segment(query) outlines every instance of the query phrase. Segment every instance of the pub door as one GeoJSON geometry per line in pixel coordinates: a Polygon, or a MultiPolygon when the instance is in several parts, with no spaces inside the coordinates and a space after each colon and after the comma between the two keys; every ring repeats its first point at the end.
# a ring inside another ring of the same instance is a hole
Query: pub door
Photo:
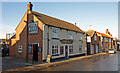
{"type": "Polygon", "coordinates": [[[68,57],[68,45],[66,45],[65,48],[65,58],[67,61],[68,57]]]}
{"type": "Polygon", "coordinates": [[[38,44],[33,44],[33,61],[38,61],[38,44]]]}

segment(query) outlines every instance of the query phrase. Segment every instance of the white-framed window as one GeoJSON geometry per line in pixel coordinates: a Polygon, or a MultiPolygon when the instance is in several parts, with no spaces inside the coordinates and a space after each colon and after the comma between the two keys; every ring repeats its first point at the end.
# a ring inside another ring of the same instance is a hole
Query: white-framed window
{"type": "Polygon", "coordinates": [[[18,53],[22,53],[22,46],[18,46],[18,53]]]}
{"type": "Polygon", "coordinates": [[[109,38],[109,42],[111,42],[111,38],[109,38]]]}
{"type": "Polygon", "coordinates": [[[69,46],[69,54],[72,54],[73,52],[73,46],[69,46]]]}
{"type": "Polygon", "coordinates": [[[108,42],[108,38],[105,38],[105,42],[108,42]]]}
{"type": "Polygon", "coordinates": [[[60,46],[60,55],[63,55],[64,53],[64,46],[60,46]]]}
{"type": "Polygon", "coordinates": [[[32,45],[29,45],[29,51],[28,49],[30,55],[32,52],[32,45]]]}
{"type": "Polygon", "coordinates": [[[57,45],[53,45],[52,48],[52,55],[54,55],[58,54],[58,46],[57,45]]]}
{"type": "Polygon", "coordinates": [[[53,28],[52,31],[52,38],[58,38],[58,30],[53,28]]]}
{"type": "Polygon", "coordinates": [[[83,38],[81,32],[80,35],[80,40],[84,39],[83,38]]]}
{"type": "Polygon", "coordinates": [[[72,39],[73,39],[73,32],[69,32],[69,38],[72,39]]]}
{"type": "Polygon", "coordinates": [[[103,37],[101,35],[101,41],[103,41],[103,37]]]}
{"type": "Polygon", "coordinates": [[[82,45],[80,45],[79,48],[79,52],[82,52],[82,45]]]}
{"type": "Polygon", "coordinates": [[[96,33],[95,32],[94,39],[96,42],[97,38],[96,33]]]}

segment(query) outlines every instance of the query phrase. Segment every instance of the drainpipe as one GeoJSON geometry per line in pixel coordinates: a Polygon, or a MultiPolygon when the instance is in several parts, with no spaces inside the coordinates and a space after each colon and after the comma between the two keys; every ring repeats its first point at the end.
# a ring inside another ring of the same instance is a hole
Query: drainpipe
{"type": "Polygon", "coordinates": [[[27,51],[26,56],[26,63],[28,59],[28,13],[27,15],[27,21],[23,21],[26,23],[27,29],[27,38],[26,36],[27,41],[26,44],[27,42],[26,47],[26,53],[27,51]]]}
{"type": "Polygon", "coordinates": [[[47,55],[49,55],[49,27],[48,25],[47,37],[47,55]]]}
{"type": "Polygon", "coordinates": [[[85,50],[86,54],[85,52],[85,56],[87,56],[87,33],[85,31],[85,41],[86,45],[85,50]]]}

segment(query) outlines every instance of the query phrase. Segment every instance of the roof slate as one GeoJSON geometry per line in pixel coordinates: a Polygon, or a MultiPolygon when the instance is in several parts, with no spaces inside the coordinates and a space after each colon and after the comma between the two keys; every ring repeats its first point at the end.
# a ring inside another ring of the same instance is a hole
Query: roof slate
{"type": "Polygon", "coordinates": [[[32,14],[36,16],[42,23],[53,26],[66,29],[79,32],[83,33],[85,32],[80,29],[80,28],[73,24],[59,19],[52,17],[51,17],[47,15],[43,14],[33,11],[32,10],[32,14]]]}

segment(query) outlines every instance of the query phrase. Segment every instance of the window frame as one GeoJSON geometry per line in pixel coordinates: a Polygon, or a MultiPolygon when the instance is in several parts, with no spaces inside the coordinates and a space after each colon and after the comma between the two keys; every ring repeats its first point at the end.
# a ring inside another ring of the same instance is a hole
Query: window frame
{"type": "Polygon", "coordinates": [[[94,40],[97,41],[97,34],[95,32],[94,36],[94,40]]]}
{"type": "Polygon", "coordinates": [[[79,52],[83,52],[82,51],[83,46],[81,44],[79,47],[79,52]],[[81,49],[81,50],[80,51],[80,49],[81,49]]]}
{"type": "Polygon", "coordinates": [[[73,46],[71,45],[69,45],[69,54],[73,54],[74,53],[73,49],[73,46]],[[71,46],[72,48],[70,48],[71,46]],[[72,51],[71,52],[71,50],[72,50],[72,51]]]}
{"type": "Polygon", "coordinates": [[[54,56],[55,55],[59,55],[59,51],[57,50],[59,50],[58,45],[53,45],[52,48],[52,55],[54,56]],[[53,47],[54,47],[54,48],[53,49],[53,47]]]}
{"type": "Polygon", "coordinates": [[[84,40],[83,39],[82,33],[78,34],[80,35],[80,40],[84,40]]]}
{"type": "Polygon", "coordinates": [[[64,46],[60,46],[60,55],[64,55],[64,46]],[[62,49],[62,54],[61,52],[62,49]],[[61,49],[61,47],[62,47],[62,48],[61,49]]]}
{"type": "Polygon", "coordinates": [[[73,32],[71,30],[69,33],[69,39],[73,39],[73,32]]]}
{"type": "Polygon", "coordinates": [[[28,47],[28,53],[31,54],[32,54],[32,48],[33,48],[32,44],[29,44],[28,47]],[[30,47],[31,45],[31,53],[30,50],[29,45],[30,47]]]}
{"type": "Polygon", "coordinates": [[[18,46],[18,53],[22,53],[23,46],[19,45],[21,46],[18,46]]]}
{"type": "Polygon", "coordinates": [[[58,35],[58,29],[52,28],[52,38],[59,38],[58,35]]]}

